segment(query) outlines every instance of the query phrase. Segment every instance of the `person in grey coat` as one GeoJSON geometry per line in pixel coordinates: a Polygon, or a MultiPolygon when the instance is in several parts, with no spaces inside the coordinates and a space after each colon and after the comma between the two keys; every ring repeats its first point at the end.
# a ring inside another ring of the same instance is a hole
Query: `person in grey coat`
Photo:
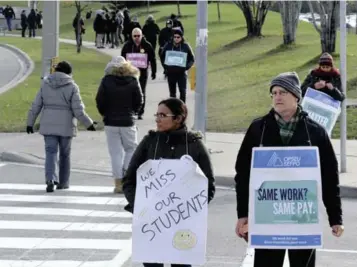
{"type": "Polygon", "coordinates": [[[72,78],[72,67],[68,62],[62,61],[55,67],[55,72],[46,77],[28,113],[27,124],[27,134],[33,133],[33,126],[40,112],[42,111],[41,116],[39,133],[44,136],[46,157],[45,162],[46,192],[54,192],[54,186],[57,185],[57,189],[69,189],[70,163],[70,155],[72,138],[77,135],[77,119],[90,131],[96,131],[92,119],[86,114],[84,105],[81,98],[79,88],[72,78]],[[56,173],[56,162],[59,147],[59,182],[56,173]]]}

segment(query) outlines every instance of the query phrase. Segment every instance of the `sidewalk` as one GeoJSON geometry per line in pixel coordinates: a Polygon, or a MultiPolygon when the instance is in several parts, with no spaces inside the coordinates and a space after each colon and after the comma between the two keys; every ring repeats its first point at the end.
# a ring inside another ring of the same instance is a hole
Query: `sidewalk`
{"type": "MultiPolygon", "coordinates": [[[[228,186],[230,187],[234,185],[233,177],[235,173],[234,168],[237,153],[244,136],[242,133],[216,133],[210,132],[206,134],[206,145],[211,152],[211,156],[218,185],[228,186]]],[[[96,132],[84,132],[79,133],[74,140],[72,147],[72,158],[73,168],[92,170],[110,173],[111,169],[109,156],[104,132],[100,131],[96,132]]],[[[42,136],[38,134],[28,135],[25,133],[0,133],[0,160],[17,161],[21,162],[42,164],[44,157],[44,145],[42,136]]],[[[167,84],[163,77],[161,65],[162,64],[158,63],[157,79],[153,81],[149,77],[147,89],[147,99],[146,108],[143,120],[137,122],[139,130],[139,140],[151,129],[155,128],[154,114],[159,101],[169,96],[167,84]]],[[[347,143],[347,167],[348,173],[340,175],[340,179],[343,195],[347,197],[357,197],[357,140],[349,140],[347,143]]],[[[188,89],[187,100],[189,111],[188,125],[192,128],[193,123],[194,105],[194,92],[188,89]]],[[[106,49],[97,50],[111,56],[120,55],[120,49],[106,49]]],[[[332,140],[337,155],[339,160],[340,146],[339,140],[332,140]]],[[[84,47],[96,49],[93,43],[83,42],[84,47]]],[[[75,40],[70,40],[60,39],[60,42],[74,44],[75,40]]]]}

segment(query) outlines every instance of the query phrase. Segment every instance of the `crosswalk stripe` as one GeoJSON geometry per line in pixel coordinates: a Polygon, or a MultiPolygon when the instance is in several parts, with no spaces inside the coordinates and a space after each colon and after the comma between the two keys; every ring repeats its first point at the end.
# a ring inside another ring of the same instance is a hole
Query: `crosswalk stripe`
{"type": "Polygon", "coordinates": [[[131,245],[131,240],[121,239],[89,239],[53,238],[28,238],[14,237],[8,238],[0,237],[0,248],[23,249],[82,249],[105,250],[113,250],[130,249],[131,245]]]}
{"type": "MultiPolygon", "coordinates": [[[[101,193],[110,193],[113,191],[113,187],[107,186],[85,186],[71,185],[68,191],[73,192],[80,192],[101,193]]],[[[46,185],[42,184],[27,184],[7,183],[0,183],[0,189],[15,190],[39,190],[44,191],[46,185]]]]}
{"type": "Polygon", "coordinates": [[[58,203],[71,204],[83,204],[106,205],[126,205],[127,202],[125,198],[121,197],[116,197],[112,198],[108,197],[89,197],[67,196],[59,196],[51,194],[43,195],[27,195],[5,194],[0,194],[0,201],[24,202],[58,203]]]}
{"type": "Polygon", "coordinates": [[[100,210],[72,209],[53,208],[31,207],[24,207],[4,206],[0,206],[0,214],[9,214],[16,215],[14,214],[23,215],[51,215],[81,217],[97,217],[120,218],[132,218],[132,214],[128,212],[104,211],[100,210]]]}
{"type": "MultiPolygon", "coordinates": [[[[66,261],[62,260],[54,261],[43,261],[15,260],[0,260],[0,266],[3,267],[106,267],[110,265],[112,263],[109,261],[85,261],[87,262],[81,261],[66,261]]],[[[121,265],[116,265],[119,266],[121,265]]]]}
{"type": "Polygon", "coordinates": [[[85,231],[92,232],[90,231],[107,232],[131,232],[132,229],[131,224],[125,224],[103,223],[83,223],[61,222],[35,221],[8,221],[0,220],[0,229],[4,229],[21,230],[19,229],[28,230],[36,230],[69,231],[85,231]]]}

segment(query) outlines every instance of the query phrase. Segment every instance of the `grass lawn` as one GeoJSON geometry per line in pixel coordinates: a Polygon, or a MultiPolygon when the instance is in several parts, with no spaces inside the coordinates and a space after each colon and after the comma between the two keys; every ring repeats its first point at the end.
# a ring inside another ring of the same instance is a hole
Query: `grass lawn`
{"type": "MultiPolygon", "coordinates": [[[[1,109],[0,114],[0,132],[24,131],[26,126],[27,112],[40,86],[40,81],[42,64],[41,55],[41,40],[29,39],[25,41],[20,38],[12,37],[0,37],[1,42],[7,43],[13,45],[26,52],[35,63],[35,70],[26,81],[14,88],[1,95],[0,100],[0,105],[1,109]]],[[[82,54],[78,55],[73,45],[61,44],[59,53],[61,57],[71,62],[73,66],[74,78],[76,82],[80,87],[81,95],[86,106],[86,111],[94,120],[101,121],[95,105],[95,96],[107,62],[110,60],[110,57],[91,49],[83,49],[82,54]]]]}
{"type": "MultiPolygon", "coordinates": [[[[270,107],[270,98],[268,94],[268,86],[272,78],[281,72],[292,71],[297,71],[302,82],[310,69],[316,66],[318,56],[321,52],[320,47],[319,35],[311,24],[304,22],[299,22],[296,45],[289,47],[282,47],[282,26],[280,14],[272,12],[268,13],[263,30],[264,38],[245,40],[246,26],[244,16],[238,7],[230,2],[220,4],[222,21],[218,23],[216,3],[209,4],[209,19],[208,96],[208,131],[235,132],[245,130],[253,118],[266,113],[270,107]]],[[[356,71],[357,65],[357,43],[354,35],[348,35],[348,97],[357,99],[357,75],[356,71]]],[[[184,17],[181,19],[184,25],[186,38],[193,48],[195,44],[196,22],[196,5],[181,5],[181,11],[184,17]]],[[[61,6],[61,23],[60,34],[62,38],[73,38],[73,32],[71,24],[76,9],[67,2],[63,2],[61,6]]],[[[164,27],[166,18],[172,13],[177,13],[176,4],[168,5],[151,6],[151,12],[155,17],[160,27],[164,27]]],[[[348,138],[357,138],[357,109],[350,109],[348,113],[348,138]]],[[[85,22],[87,30],[84,40],[94,41],[94,33],[92,28],[93,18],[85,22]]],[[[143,24],[147,15],[146,8],[133,10],[131,14],[138,14],[140,23],[143,24]]],[[[102,3],[92,3],[91,6],[93,11],[102,6],[102,3]]],[[[332,136],[337,137],[339,133],[338,123],[332,136]]],[[[335,64],[339,66],[338,54],[334,54],[335,64]]],[[[336,51],[339,52],[339,38],[338,36],[336,51]]],[[[90,111],[92,102],[87,102],[90,111]]]]}

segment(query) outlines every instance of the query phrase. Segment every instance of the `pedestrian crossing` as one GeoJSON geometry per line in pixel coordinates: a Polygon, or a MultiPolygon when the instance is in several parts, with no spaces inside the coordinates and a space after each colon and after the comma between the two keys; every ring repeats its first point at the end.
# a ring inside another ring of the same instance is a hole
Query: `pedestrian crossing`
{"type": "Polygon", "coordinates": [[[131,214],[122,209],[127,203],[123,195],[116,195],[112,194],[113,186],[85,186],[73,185],[67,190],[59,190],[52,193],[45,193],[45,184],[9,183],[8,179],[3,184],[0,179],[0,267],[7,267],[80,267],[122,267],[131,257],[131,214]]]}

